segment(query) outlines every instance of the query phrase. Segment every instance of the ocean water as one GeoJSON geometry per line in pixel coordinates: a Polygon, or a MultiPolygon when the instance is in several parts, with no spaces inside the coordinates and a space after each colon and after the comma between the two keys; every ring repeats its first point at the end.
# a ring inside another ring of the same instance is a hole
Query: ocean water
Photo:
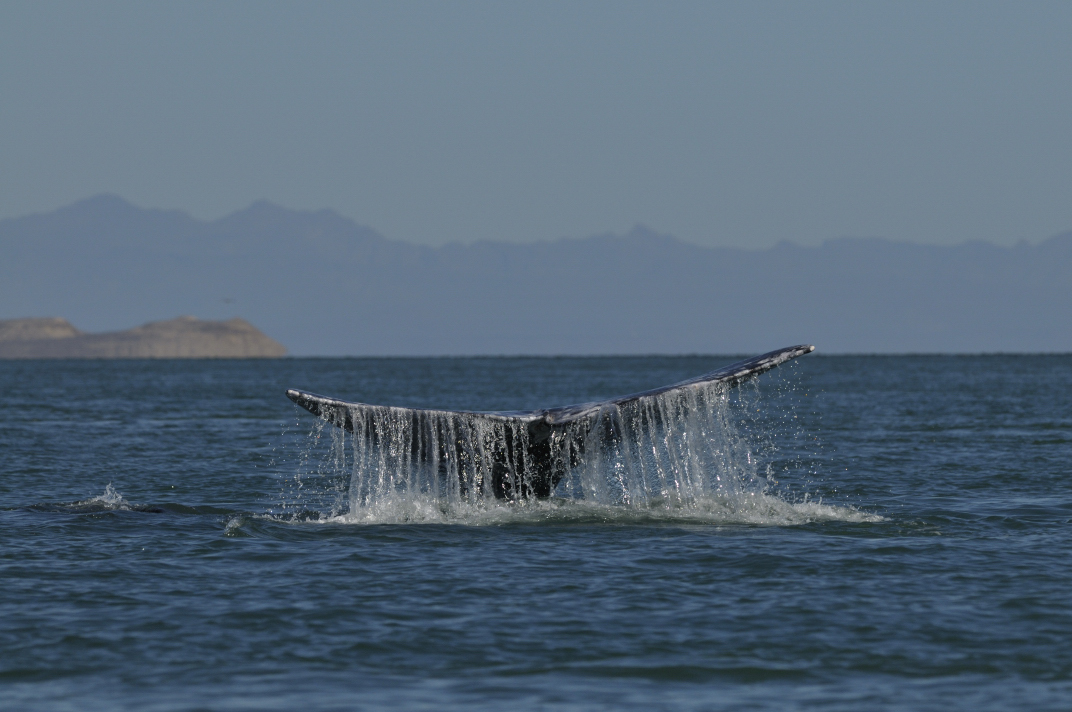
{"type": "Polygon", "coordinates": [[[735,445],[703,494],[690,498],[586,498],[572,490],[540,503],[465,502],[418,492],[366,508],[351,499],[352,456],[346,439],[283,397],[289,386],[371,403],[480,410],[526,409],[594,400],[671,383],[722,366],[733,358],[292,359],[273,361],[0,362],[0,708],[36,710],[545,709],[785,710],[1072,709],[1072,356],[825,357],[816,353],[728,394],[718,441],[735,445]]]}

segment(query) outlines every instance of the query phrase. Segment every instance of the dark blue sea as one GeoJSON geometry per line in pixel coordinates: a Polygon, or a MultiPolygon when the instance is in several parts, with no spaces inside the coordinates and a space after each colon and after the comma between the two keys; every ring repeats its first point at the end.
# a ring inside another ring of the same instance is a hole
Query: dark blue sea
{"type": "Polygon", "coordinates": [[[557,495],[549,500],[466,504],[418,493],[370,510],[350,497],[354,465],[341,432],[287,401],[283,390],[294,387],[366,403],[476,410],[516,410],[590,401],[665,385],[723,366],[733,357],[368,359],[290,359],[270,361],[0,361],[0,708],[15,710],[1072,710],[1072,356],[949,356],[831,357],[813,353],[735,390],[723,423],[737,458],[713,477],[728,488],[695,500],[612,501],[557,495]]]}

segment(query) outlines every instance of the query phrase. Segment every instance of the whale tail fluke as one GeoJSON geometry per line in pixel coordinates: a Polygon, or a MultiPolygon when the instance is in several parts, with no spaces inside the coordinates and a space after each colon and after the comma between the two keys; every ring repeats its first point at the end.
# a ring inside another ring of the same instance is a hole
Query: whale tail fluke
{"type": "Polygon", "coordinates": [[[810,345],[798,345],[763,354],[673,385],[598,402],[529,411],[503,412],[476,412],[405,408],[350,402],[294,389],[286,390],[287,397],[316,416],[355,435],[355,457],[379,473],[371,479],[404,487],[456,489],[462,495],[515,499],[550,496],[565,475],[586,460],[592,450],[622,449],[624,440],[644,437],[655,429],[670,429],[690,418],[690,412],[708,407],[712,397],[815,349],[810,345]]]}

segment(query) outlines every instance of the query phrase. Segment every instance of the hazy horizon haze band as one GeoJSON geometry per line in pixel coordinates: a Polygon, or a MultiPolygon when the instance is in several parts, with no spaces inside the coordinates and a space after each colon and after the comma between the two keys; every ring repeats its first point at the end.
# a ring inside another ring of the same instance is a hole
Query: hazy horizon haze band
{"type": "MultiPolygon", "coordinates": [[[[206,226],[221,224],[250,211],[266,206],[276,212],[313,216],[323,214],[351,223],[362,230],[368,230],[391,242],[411,244],[419,247],[446,248],[457,246],[471,246],[478,243],[531,245],[598,238],[615,238],[639,232],[648,233],[676,240],[697,247],[709,249],[735,249],[756,252],[768,251],[786,245],[801,247],[818,247],[841,240],[872,240],[923,246],[928,244],[911,240],[876,236],[830,236],[812,244],[786,239],[764,246],[739,246],[706,244],[693,242],[643,223],[635,223],[621,233],[605,230],[586,235],[565,235],[545,237],[535,237],[531,240],[519,241],[480,238],[467,241],[454,241],[431,245],[407,241],[385,234],[374,226],[330,207],[310,208],[294,208],[263,198],[254,200],[248,205],[234,209],[215,219],[200,218],[179,207],[137,205],[118,194],[104,192],[88,196],[52,210],[37,211],[9,217],[0,217],[0,223],[46,217],[54,213],[97,202],[116,203],[146,212],[176,215],[206,226]]],[[[980,242],[1001,247],[1036,244],[1057,237],[1072,234],[1072,229],[1063,229],[1052,234],[1039,236],[1035,239],[1022,238],[1013,244],[969,238],[962,242],[943,245],[954,247],[980,242]]]]}
{"type": "Polygon", "coordinates": [[[705,247],[639,227],[627,233],[520,244],[488,241],[433,247],[393,240],[330,211],[293,211],[263,201],[210,224],[182,212],[142,209],[116,196],[102,196],[47,213],[0,222],[0,318],[17,319],[33,314],[61,316],[87,332],[116,331],[186,313],[214,322],[240,316],[299,355],[329,355],[762,353],[785,343],[819,343],[825,351],[897,353],[1064,352],[1072,349],[1072,279],[1072,232],[1006,247],[978,241],[945,247],[879,239],[831,239],[814,248],[785,242],[767,249],[705,247]]]}
{"type": "Polygon", "coordinates": [[[1072,7],[1066,3],[600,3],[349,4],[56,2],[0,5],[0,164],[0,218],[43,212],[106,191],[143,205],[180,208],[201,219],[215,219],[261,198],[300,209],[332,208],[396,239],[426,245],[487,240],[522,242],[625,231],[639,222],[694,244],[765,248],[785,239],[808,245],[839,236],[875,236],[928,244],[1036,241],[1072,228],[1072,94],[1064,90],[1072,76],[1072,7]]]}

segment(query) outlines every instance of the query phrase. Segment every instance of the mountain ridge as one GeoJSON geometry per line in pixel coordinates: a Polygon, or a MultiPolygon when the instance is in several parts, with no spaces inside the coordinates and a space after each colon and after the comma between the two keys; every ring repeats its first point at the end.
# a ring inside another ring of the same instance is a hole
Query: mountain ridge
{"type": "Polygon", "coordinates": [[[432,247],[393,240],[330,209],[294,211],[263,200],[211,222],[195,219],[182,211],[141,209],[116,196],[104,194],[46,213],[0,221],[0,319],[35,313],[60,313],[94,331],[113,330],[180,312],[219,320],[241,315],[264,327],[299,355],[406,355],[644,353],[734,353],[766,351],[788,343],[813,342],[827,352],[1072,352],[1072,232],[1006,247],[978,241],[937,247],[883,238],[833,238],[811,248],[787,241],[763,250],[699,246],[636,224],[629,232],[521,243],[481,241],[432,247]]]}

